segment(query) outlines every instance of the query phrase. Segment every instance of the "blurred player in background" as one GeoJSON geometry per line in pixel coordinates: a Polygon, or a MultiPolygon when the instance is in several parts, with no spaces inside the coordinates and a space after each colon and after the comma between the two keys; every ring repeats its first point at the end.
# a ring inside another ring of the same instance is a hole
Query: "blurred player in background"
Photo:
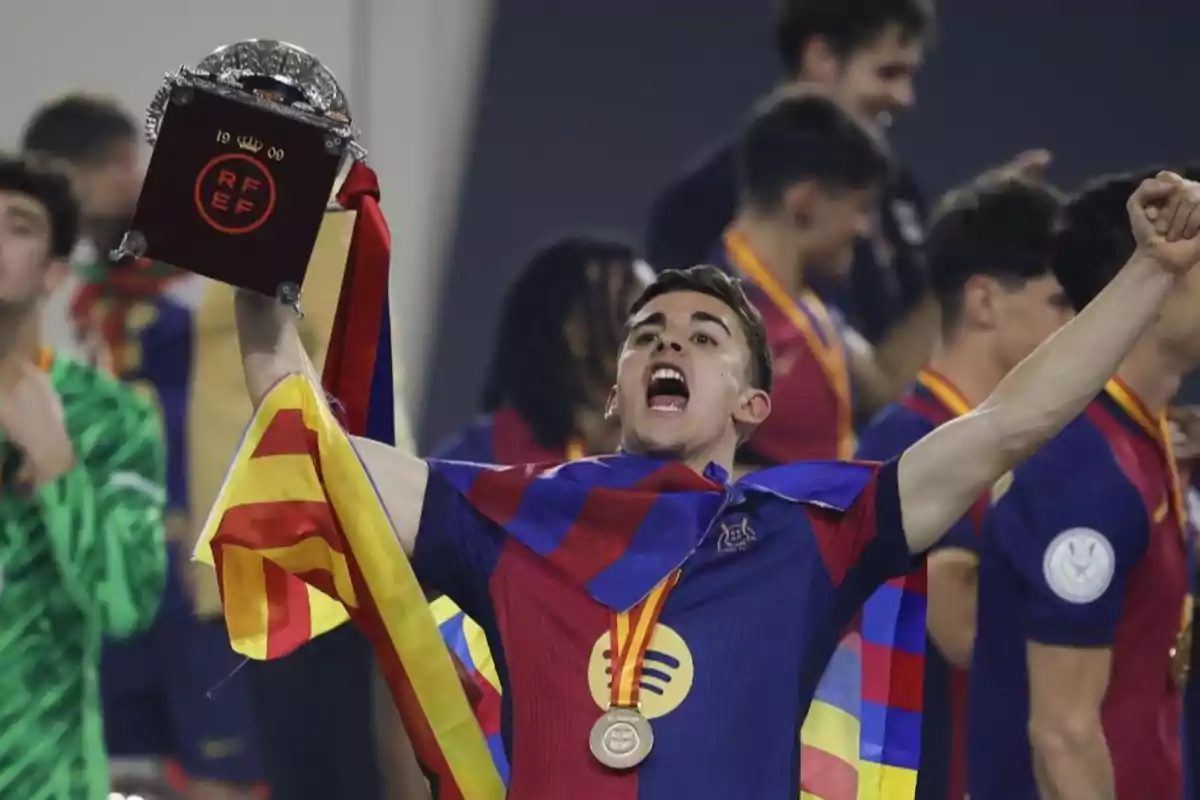
{"type": "Polygon", "coordinates": [[[167,439],[167,493],[168,579],[160,612],[150,630],[135,639],[110,645],[105,655],[103,677],[106,735],[116,777],[144,790],[163,791],[162,777],[146,773],[146,758],[165,757],[178,763],[189,778],[186,795],[191,800],[229,800],[244,797],[261,776],[245,674],[236,671],[241,661],[230,649],[214,581],[188,561],[197,507],[201,516],[212,500],[234,432],[249,416],[242,396],[200,369],[213,361],[204,359],[205,342],[220,336],[219,326],[205,324],[214,318],[208,281],[161,264],[112,265],[107,257],[131,222],[140,190],[137,123],[112,100],[86,95],[69,95],[40,107],[24,130],[24,150],[63,166],[81,203],[85,246],[77,252],[69,303],[70,339],[93,358],[152,401],[164,417],[167,439]],[[212,494],[204,498],[207,462],[212,494]]]}
{"type": "Polygon", "coordinates": [[[438,457],[502,464],[581,458],[586,455],[611,453],[617,448],[616,430],[603,411],[615,373],[617,352],[628,307],[653,276],[629,245],[617,239],[573,234],[556,240],[536,251],[508,291],[501,312],[500,326],[482,394],[484,415],[437,449],[438,457]]]}
{"type": "MultiPolygon", "coordinates": [[[[618,430],[604,415],[605,403],[616,376],[616,360],[629,307],[653,277],[649,267],[638,260],[632,247],[617,239],[574,234],[555,240],[537,251],[509,289],[502,307],[500,325],[482,397],[484,414],[435,450],[434,457],[479,463],[512,464],[570,460],[616,451],[618,430]]],[[[502,777],[507,781],[508,767],[500,735],[499,681],[482,630],[444,596],[431,605],[446,641],[475,685],[470,695],[502,777]]]]}
{"type": "MultiPolygon", "coordinates": [[[[935,16],[932,0],[780,0],[775,23],[775,46],[789,85],[826,93],[882,136],[895,113],[913,105],[913,81],[933,31],[935,16]]],[[[870,236],[857,243],[849,275],[816,277],[812,284],[823,300],[839,308],[849,323],[877,348],[895,391],[906,384],[927,355],[934,329],[930,312],[903,325],[926,295],[927,282],[918,249],[923,233],[925,205],[913,178],[901,169],[874,199],[870,236]]],[[[685,267],[705,261],[735,214],[739,197],[736,146],[724,141],[666,188],[652,208],[647,238],[648,258],[656,269],[685,267]]]]}
{"type": "MultiPolygon", "coordinates": [[[[813,279],[843,275],[848,271],[856,243],[870,231],[870,218],[888,174],[888,157],[881,144],[859,123],[828,98],[816,96],[778,95],[765,103],[746,128],[738,148],[741,202],[737,216],[726,232],[715,262],[745,280],[747,293],[763,315],[776,368],[772,400],[777,410],[739,450],[739,463],[750,468],[803,460],[849,458],[853,452],[852,362],[860,361],[860,377],[875,370],[869,347],[809,288],[813,279]]],[[[877,382],[863,381],[853,388],[869,407],[879,408],[886,399],[877,382]]]]}
{"type": "MultiPolygon", "coordinates": [[[[936,18],[933,0],[778,0],[773,40],[788,89],[825,93],[884,138],[894,115],[914,105],[914,81],[934,32],[936,18]]],[[[913,176],[899,165],[874,204],[870,235],[858,244],[848,276],[814,278],[811,289],[844,314],[850,327],[862,333],[875,349],[892,398],[904,388],[927,358],[936,334],[936,307],[928,298],[928,281],[920,254],[926,215],[925,201],[913,176]]],[[[652,208],[647,236],[648,258],[655,269],[686,267],[705,260],[733,217],[738,205],[737,157],[734,143],[721,142],[664,189],[652,208]]],[[[1019,155],[1000,169],[1034,177],[1048,165],[1049,154],[1034,150],[1019,155]]]]}
{"type": "MultiPolygon", "coordinates": [[[[936,215],[924,246],[932,285],[940,306],[943,333],[933,356],[903,399],[885,410],[863,431],[858,452],[860,459],[886,461],[895,457],[938,426],[969,412],[989,395],[1004,376],[1072,315],[1071,307],[1051,268],[1051,242],[1063,198],[1052,188],[1022,180],[982,178],[948,195],[936,215]]],[[[934,548],[927,559],[929,645],[925,655],[917,800],[961,800],[965,796],[966,678],[974,641],[979,535],[989,499],[983,496],[934,548]]],[[[926,576],[897,579],[901,588],[926,576]]],[[[888,587],[878,596],[895,598],[894,587],[888,587]]]]}
{"type": "MultiPolygon", "coordinates": [[[[994,490],[980,556],[978,627],[971,671],[969,761],[970,796],[975,800],[1035,798],[1168,798],[1181,796],[1181,694],[1190,657],[1191,611],[1183,495],[1164,417],[1184,375],[1200,362],[1200,274],[1181,281],[1154,324],[1138,341],[1104,391],[1081,416],[994,490]]],[[[1054,245],[1053,269],[1075,308],[1082,308],[1109,283],[1142,242],[1130,227],[1126,204],[1134,188],[1152,173],[1101,178],[1070,201],[1054,245]]],[[[1157,229],[1177,234],[1200,224],[1168,206],[1157,213],[1157,229]]]]}
{"type": "Polygon", "coordinates": [[[41,315],[46,299],[65,276],[78,231],[77,205],[66,177],[11,157],[0,158],[0,566],[0,798],[106,798],[109,784],[97,683],[102,636],[129,636],[150,623],[159,605],[165,570],[163,535],[164,457],[161,423],[154,409],[130,390],[92,368],[60,356],[41,344],[41,315]]]}

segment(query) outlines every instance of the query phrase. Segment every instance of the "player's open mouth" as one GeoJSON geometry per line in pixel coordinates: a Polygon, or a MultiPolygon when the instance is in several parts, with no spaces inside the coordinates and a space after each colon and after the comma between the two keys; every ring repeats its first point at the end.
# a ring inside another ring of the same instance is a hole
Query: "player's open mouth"
{"type": "Polygon", "coordinates": [[[650,408],[657,411],[680,412],[685,410],[688,402],[689,394],[684,373],[679,369],[670,365],[658,365],[652,369],[647,388],[647,401],[650,408]]]}

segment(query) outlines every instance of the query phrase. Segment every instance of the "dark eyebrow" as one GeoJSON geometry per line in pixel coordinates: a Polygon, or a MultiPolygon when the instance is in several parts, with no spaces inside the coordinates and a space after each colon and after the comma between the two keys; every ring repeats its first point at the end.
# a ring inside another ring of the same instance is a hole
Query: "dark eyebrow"
{"type": "MultiPolygon", "coordinates": [[[[641,328],[651,326],[664,328],[666,321],[665,315],[661,312],[654,312],[628,326],[628,333],[632,333],[641,328]]],[[[727,335],[732,336],[730,329],[720,317],[704,311],[696,311],[690,316],[693,322],[713,323],[719,326],[727,335]]]]}
{"type": "Polygon", "coordinates": [[[11,219],[30,223],[42,228],[46,227],[48,223],[45,214],[24,206],[17,205],[9,206],[5,211],[5,216],[11,219]]]}
{"type": "Polygon", "coordinates": [[[654,312],[637,321],[633,322],[627,326],[627,330],[630,334],[641,328],[650,326],[665,327],[665,315],[661,312],[654,312]]]}
{"type": "Polygon", "coordinates": [[[724,330],[727,335],[732,336],[730,329],[723,320],[715,315],[702,311],[697,311],[692,314],[692,320],[696,322],[709,322],[717,325],[724,330]]]}

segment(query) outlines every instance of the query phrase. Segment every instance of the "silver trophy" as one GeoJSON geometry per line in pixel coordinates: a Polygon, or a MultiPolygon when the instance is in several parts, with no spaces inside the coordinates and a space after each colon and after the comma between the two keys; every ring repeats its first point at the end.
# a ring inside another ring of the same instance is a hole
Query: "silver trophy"
{"type": "Polygon", "coordinates": [[[366,160],[344,93],[331,72],[303,48],[275,40],[249,39],[218,48],[193,68],[183,67],[167,75],[147,111],[145,136],[154,149],[134,224],[112,256],[116,261],[149,257],[232,284],[263,291],[271,284],[282,301],[294,306],[323,212],[339,208],[334,197],[355,161],[366,160]]]}

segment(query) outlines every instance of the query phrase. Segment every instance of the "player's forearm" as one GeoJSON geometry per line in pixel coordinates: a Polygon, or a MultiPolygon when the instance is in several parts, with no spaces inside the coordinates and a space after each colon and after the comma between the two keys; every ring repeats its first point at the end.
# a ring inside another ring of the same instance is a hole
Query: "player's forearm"
{"type": "Polygon", "coordinates": [[[1152,323],[1177,280],[1151,259],[1136,253],[1111,283],[1074,319],[1004,378],[980,409],[981,415],[993,415],[1004,467],[995,477],[1019,463],[1070,421],[1096,396],[1146,328],[1152,323]]]}
{"type": "Polygon", "coordinates": [[[77,467],[54,481],[39,488],[36,495],[49,541],[67,592],[82,609],[99,614],[106,635],[125,637],[148,625],[157,610],[165,581],[166,559],[161,487],[132,473],[122,473],[99,480],[82,467],[77,467]]]}
{"type": "Polygon", "coordinates": [[[1041,796],[1055,800],[1115,800],[1116,796],[1111,758],[1098,715],[1091,715],[1088,719],[1059,723],[1032,721],[1030,725],[1030,736],[1036,776],[1041,796]]]}
{"type": "Polygon", "coordinates": [[[235,301],[237,329],[247,387],[253,404],[257,407],[272,387],[287,375],[308,372],[312,370],[294,322],[295,312],[285,307],[275,299],[247,290],[238,289],[235,301]]]}
{"type": "Polygon", "coordinates": [[[900,465],[900,492],[906,536],[914,552],[930,548],[979,495],[1058,432],[1096,396],[1143,331],[1150,325],[1177,280],[1152,260],[1137,254],[1091,304],[1007,375],[978,409],[937,429],[904,453],[900,465]]]}

